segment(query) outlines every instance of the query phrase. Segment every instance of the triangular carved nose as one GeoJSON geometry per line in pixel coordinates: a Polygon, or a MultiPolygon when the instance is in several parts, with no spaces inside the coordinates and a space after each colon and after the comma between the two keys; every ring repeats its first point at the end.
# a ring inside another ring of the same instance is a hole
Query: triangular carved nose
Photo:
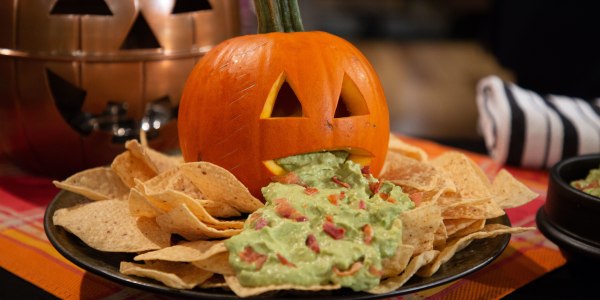
{"type": "Polygon", "coordinates": [[[151,29],[142,13],[139,13],[124,41],[121,46],[121,50],[146,49],[161,48],[161,46],[151,29]]]}

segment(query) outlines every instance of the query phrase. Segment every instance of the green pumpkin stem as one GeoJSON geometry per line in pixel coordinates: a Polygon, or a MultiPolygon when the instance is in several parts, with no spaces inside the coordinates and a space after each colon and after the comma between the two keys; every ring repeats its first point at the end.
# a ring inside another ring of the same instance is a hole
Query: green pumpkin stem
{"type": "Polygon", "coordinates": [[[304,31],[304,27],[302,21],[300,13],[300,11],[297,0],[290,0],[286,2],[288,2],[288,6],[290,13],[290,17],[292,22],[292,26],[294,29],[294,31],[304,31]]]}
{"type": "Polygon", "coordinates": [[[254,0],[254,3],[257,15],[258,23],[258,33],[281,32],[291,32],[302,31],[304,30],[301,19],[297,0],[254,0]]]}

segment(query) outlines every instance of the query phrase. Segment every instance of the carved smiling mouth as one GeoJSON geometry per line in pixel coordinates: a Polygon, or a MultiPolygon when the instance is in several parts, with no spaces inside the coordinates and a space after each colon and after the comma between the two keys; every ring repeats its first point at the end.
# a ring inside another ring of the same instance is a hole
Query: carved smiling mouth
{"type": "MultiPolygon", "coordinates": [[[[347,148],[341,149],[325,149],[321,150],[322,152],[331,151],[346,151],[350,153],[347,159],[359,164],[364,167],[370,165],[371,162],[374,156],[368,151],[363,149],[357,148],[347,148]]],[[[269,171],[274,175],[283,175],[288,172],[274,160],[266,160],[262,162],[269,171]]]]}

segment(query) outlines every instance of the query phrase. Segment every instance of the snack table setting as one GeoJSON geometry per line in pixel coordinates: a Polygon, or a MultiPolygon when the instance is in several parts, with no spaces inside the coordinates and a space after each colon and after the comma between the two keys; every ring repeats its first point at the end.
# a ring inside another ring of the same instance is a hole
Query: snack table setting
{"type": "MultiPolygon", "coordinates": [[[[94,274],[79,267],[61,255],[50,243],[44,229],[44,215],[47,207],[59,191],[50,179],[33,176],[20,171],[5,160],[0,162],[0,251],[0,263],[4,276],[19,278],[44,291],[36,296],[43,295],[69,299],[96,299],[105,298],[118,299],[122,298],[133,299],[168,298],[177,294],[133,288],[94,274]]],[[[538,229],[512,235],[506,248],[483,263],[452,278],[446,278],[442,284],[433,284],[424,289],[418,288],[411,292],[399,295],[391,294],[395,299],[447,299],[494,299],[517,294],[526,285],[562,266],[566,263],[557,246],[544,237],[538,229]]],[[[536,226],[536,212],[545,203],[549,172],[507,167],[508,172],[540,196],[523,206],[505,210],[512,226],[536,226]]],[[[405,142],[422,148],[431,158],[450,150],[460,151],[476,162],[488,176],[493,177],[503,166],[484,155],[443,145],[427,140],[401,136],[405,142]]],[[[343,298],[386,298],[386,295],[373,295],[361,293],[344,292],[343,298]]],[[[20,295],[22,291],[16,291],[4,285],[0,290],[0,294],[20,295]]],[[[336,291],[321,291],[315,293],[325,298],[336,295],[336,291]]],[[[236,297],[233,293],[222,292],[218,297],[236,297]]],[[[2,278],[0,286],[9,281],[2,278]]],[[[468,255],[476,255],[476,250],[468,255]]],[[[24,289],[24,285],[20,283],[19,287],[24,289]]],[[[473,251],[469,248],[462,251],[473,251]]],[[[14,279],[10,282],[21,281],[14,279]]]]}
{"type": "MultiPolygon", "coordinates": [[[[0,299],[448,299],[595,298],[595,276],[589,276],[598,265],[600,203],[591,191],[599,194],[600,130],[600,98],[595,102],[553,95],[545,98],[492,74],[477,84],[478,140],[482,134],[487,151],[468,143],[428,139],[393,122],[403,118],[387,106],[398,97],[387,97],[379,76],[367,57],[350,41],[326,31],[304,29],[298,0],[209,1],[133,1],[88,3],[80,1],[7,1],[0,13],[10,26],[0,37],[0,75],[9,83],[0,86],[0,299]],[[257,34],[242,34],[237,30],[241,11],[256,18],[257,34]]],[[[428,106],[410,92],[402,92],[412,105],[428,106]]],[[[417,124],[439,121],[437,116],[424,113],[417,124]]],[[[445,113],[451,108],[435,104],[436,110],[445,113]]],[[[463,105],[448,101],[462,115],[463,105]]]]}

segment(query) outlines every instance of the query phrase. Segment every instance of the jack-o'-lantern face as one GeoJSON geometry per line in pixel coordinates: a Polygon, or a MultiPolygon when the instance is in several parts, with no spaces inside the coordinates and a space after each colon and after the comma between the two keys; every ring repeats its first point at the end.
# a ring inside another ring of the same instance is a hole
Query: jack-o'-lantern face
{"type": "Polygon", "coordinates": [[[361,53],[349,43],[335,36],[321,32],[299,32],[295,33],[274,33],[239,37],[226,41],[207,54],[198,64],[188,78],[180,104],[178,127],[181,148],[186,161],[204,160],[215,163],[231,171],[256,195],[260,195],[260,188],[268,183],[271,177],[282,171],[273,161],[278,158],[299,154],[327,150],[348,150],[351,154],[351,159],[370,167],[374,174],[380,170],[384,162],[389,132],[389,119],[386,101],[379,81],[373,69],[361,53]]]}
{"type": "MultiPolygon", "coordinates": [[[[184,80],[195,62],[194,58],[183,60],[169,60],[162,57],[160,72],[153,72],[155,64],[149,56],[143,56],[145,50],[176,50],[184,45],[176,45],[176,39],[170,40],[159,30],[153,30],[148,21],[147,16],[155,28],[170,27],[182,20],[193,18],[195,13],[213,10],[209,0],[174,0],[169,3],[145,2],[136,13],[133,3],[112,4],[112,9],[105,0],[57,0],[49,11],[49,23],[57,23],[67,19],[84,18],[79,26],[84,33],[72,38],[80,40],[77,51],[99,52],[95,44],[106,43],[113,43],[112,47],[101,50],[113,53],[111,57],[94,57],[67,71],[64,67],[48,65],[45,70],[49,88],[59,113],[71,128],[80,134],[87,137],[94,131],[100,131],[108,134],[113,142],[122,143],[127,140],[139,137],[139,130],[145,130],[149,139],[157,135],[157,130],[175,118],[177,106],[184,80]],[[86,28],[98,26],[100,21],[111,26],[130,24],[115,31],[117,38],[103,41],[99,38],[104,34],[111,33],[107,30],[84,36],[86,28]],[[165,80],[164,89],[152,91],[150,87],[140,95],[140,83],[145,84],[144,79],[155,81],[166,74],[176,79],[171,82],[165,80]],[[127,60],[121,57],[125,55],[131,55],[127,60]],[[153,99],[141,99],[145,95],[153,99]],[[187,14],[178,19],[176,15],[187,14]],[[68,71],[74,71],[81,74],[72,74],[68,71]],[[80,80],[84,84],[76,84],[80,80]]],[[[185,40],[188,44],[196,41],[192,34],[185,40]]]]}
{"type": "Polygon", "coordinates": [[[210,47],[235,34],[237,4],[236,0],[59,0],[48,1],[28,0],[9,0],[0,5],[0,23],[3,33],[0,38],[0,79],[0,96],[4,101],[0,108],[0,151],[28,170],[52,176],[63,177],[85,168],[106,164],[123,151],[123,141],[138,137],[140,130],[144,130],[152,147],[159,150],[170,150],[177,147],[176,113],[184,82],[197,61],[210,47]]]}

